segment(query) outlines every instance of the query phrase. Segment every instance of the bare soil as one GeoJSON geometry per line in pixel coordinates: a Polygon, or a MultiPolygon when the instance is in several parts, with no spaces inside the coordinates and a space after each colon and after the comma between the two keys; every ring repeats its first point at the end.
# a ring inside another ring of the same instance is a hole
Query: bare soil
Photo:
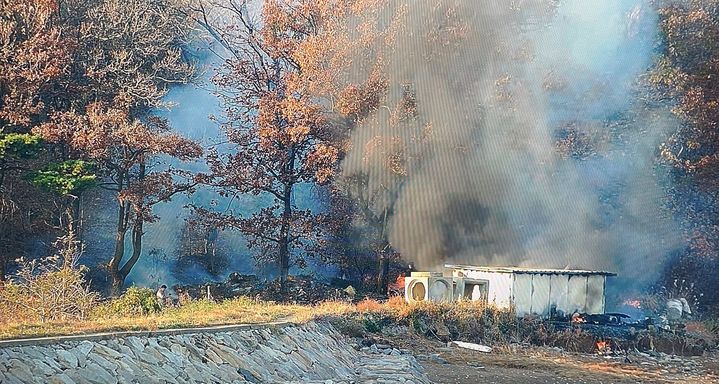
{"type": "Polygon", "coordinates": [[[585,383],[589,384],[610,383],[719,383],[719,357],[714,353],[699,357],[680,357],[666,356],[656,358],[639,354],[630,354],[626,356],[603,356],[592,354],[568,353],[557,349],[525,346],[515,346],[503,348],[495,348],[492,353],[483,353],[455,347],[448,348],[444,343],[411,337],[401,339],[396,337],[392,343],[404,348],[409,349],[415,354],[433,382],[452,384],[475,383],[515,383],[519,384],[542,383],[585,383]]]}

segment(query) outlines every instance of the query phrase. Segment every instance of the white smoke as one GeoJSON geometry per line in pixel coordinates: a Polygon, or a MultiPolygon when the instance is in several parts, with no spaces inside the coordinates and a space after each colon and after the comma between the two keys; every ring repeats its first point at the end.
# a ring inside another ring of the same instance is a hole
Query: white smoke
{"type": "Polygon", "coordinates": [[[390,91],[386,104],[398,103],[401,87],[409,85],[415,91],[421,121],[433,124],[426,140],[418,140],[423,124],[413,127],[387,123],[384,107],[352,133],[352,149],[343,163],[344,175],[368,174],[370,188],[384,194],[375,208],[381,211],[395,203],[389,226],[389,241],[404,257],[424,269],[438,269],[446,262],[460,262],[478,265],[515,265],[539,267],[607,269],[639,284],[655,279],[665,259],[678,245],[678,231],[662,208],[662,169],[655,167],[656,148],[670,119],[663,113],[645,110],[635,98],[636,78],[651,67],[657,17],[648,3],[637,1],[541,1],[466,0],[441,2],[438,8],[423,2],[409,2],[407,24],[395,51],[388,54],[390,91]],[[592,152],[584,156],[560,157],[556,146],[565,126],[572,126],[576,134],[591,138],[592,152]],[[398,174],[387,166],[387,155],[393,142],[403,149],[407,175],[398,174]],[[458,39],[427,39],[461,29],[458,39]]]}

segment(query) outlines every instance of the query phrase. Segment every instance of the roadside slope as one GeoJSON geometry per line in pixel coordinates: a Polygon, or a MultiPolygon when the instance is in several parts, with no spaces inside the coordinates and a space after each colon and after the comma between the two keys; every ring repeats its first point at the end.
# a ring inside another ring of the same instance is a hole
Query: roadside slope
{"type": "Polygon", "coordinates": [[[373,383],[391,382],[430,383],[413,357],[409,355],[367,355],[352,348],[341,334],[325,323],[312,323],[297,325],[286,323],[271,325],[202,330],[176,330],[145,335],[123,334],[21,341],[0,345],[0,382],[5,383],[212,383],[348,383],[352,382],[373,383]]]}

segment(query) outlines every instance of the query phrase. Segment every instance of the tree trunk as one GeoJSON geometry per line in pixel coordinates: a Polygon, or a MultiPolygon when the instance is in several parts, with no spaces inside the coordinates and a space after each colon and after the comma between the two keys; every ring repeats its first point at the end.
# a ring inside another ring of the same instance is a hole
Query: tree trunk
{"type": "MultiPolygon", "coordinates": [[[[110,293],[113,297],[119,296],[122,291],[122,287],[125,283],[125,278],[120,275],[120,262],[125,254],[125,239],[126,229],[120,229],[119,226],[115,235],[115,253],[112,257],[109,267],[110,276],[112,279],[112,285],[110,293]]],[[[124,210],[124,206],[123,208],[120,210],[124,210]]]]}
{"type": "MultiPolygon", "coordinates": [[[[292,211],[292,195],[294,184],[292,180],[288,180],[284,183],[283,198],[283,203],[282,222],[280,230],[279,249],[278,259],[280,271],[280,282],[282,292],[286,291],[286,284],[289,272],[290,250],[292,211]]],[[[293,174],[295,163],[295,153],[294,148],[288,148],[288,161],[285,167],[284,174],[289,176],[293,174]]]]}
{"type": "Polygon", "coordinates": [[[123,266],[120,270],[119,273],[122,279],[122,283],[124,284],[124,279],[128,276],[132,269],[139,259],[142,249],[142,245],[143,227],[144,223],[143,219],[140,214],[138,214],[133,225],[132,232],[132,253],[129,259],[123,266]]]}
{"type": "Polygon", "coordinates": [[[81,202],[81,195],[76,196],[72,202],[72,217],[70,218],[71,224],[70,222],[71,227],[74,231],[76,238],[79,243],[82,243],[83,239],[83,228],[81,202]]]}
{"type": "MultiPolygon", "coordinates": [[[[132,227],[132,239],[131,237],[132,251],[131,256],[119,270],[117,274],[117,280],[119,288],[122,289],[125,280],[140,257],[142,249],[142,241],[144,221],[142,207],[137,207],[138,211],[136,212],[132,227]]],[[[144,161],[140,163],[138,173],[138,182],[142,183],[146,174],[146,166],[144,161]]],[[[130,209],[129,206],[125,209],[130,209]]]]}
{"type": "Polygon", "coordinates": [[[6,260],[4,255],[0,255],[0,287],[2,284],[2,282],[6,281],[6,260]]]}
{"type": "Polygon", "coordinates": [[[284,205],[282,215],[282,222],[280,230],[280,236],[278,260],[280,271],[280,282],[282,291],[284,292],[286,288],[286,283],[289,272],[289,245],[291,233],[290,232],[290,227],[292,212],[291,200],[292,186],[291,184],[286,184],[284,191],[284,205]]]}
{"type": "Polygon", "coordinates": [[[381,251],[379,259],[377,277],[377,293],[381,294],[385,294],[387,291],[388,282],[387,280],[389,269],[389,256],[383,251],[381,251]]]}
{"type": "Polygon", "coordinates": [[[2,191],[3,183],[4,185],[5,175],[5,169],[6,161],[4,157],[2,158],[0,158],[0,191],[2,191]]]}
{"type": "Polygon", "coordinates": [[[381,224],[381,234],[385,240],[381,244],[382,246],[379,252],[379,259],[377,275],[377,293],[382,294],[387,293],[387,289],[388,283],[387,279],[389,270],[389,256],[386,251],[391,247],[387,239],[387,230],[386,232],[387,224],[388,210],[385,208],[381,224]]]}
{"type": "MultiPolygon", "coordinates": [[[[115,247],[113,256],[108,266],[108,271],[112,280],[111,293],[112,296],[119,296],[122,290],[124,283],[124,278],[120,274],[120,262],[124,256],[125,248],[125,239],[127,231],[128,222],[129,206],[126,202],[120,201],[118,203],[118,217],[115,238],[115,247]]],[[[121,191],[124,186],[124,179],[122,174],[118,181],[118,190],[121,191]]]]}
{"type": "MultiPolygon", "coordinates": [[[[6,257],[7,259],[6,250],[7,249],[0,248],[0,282],[4,282],[6,279],[6,257]]],[[[2,200],[3,192],[3,186],[4,182],[5,174],[4,166],[5,162],[4,158],[0,158],[0,201],[2,200]]],[[[5,236],[0,234],[0,242],[5,243],[5,236]]],[[[3,233],[5,230],[4,226],[0,228],[0,233],[3,233]]],[[[2,216],[0,216],[0,224],[4,221],[2,216]]]]}
{"type": "Polygon", "coordinates": [[[120,270],[119,266],[125,251],[125,241],[127,230],[126,216],[128,208],[124,202],[120,202],[118,213],[118,222],[115,237],[115,248],[113,256],[109,265],[109,270],[112,280],[111,296],[118,296],[121,292],[124,282],[124,277],[120,277],[120,270]]]}

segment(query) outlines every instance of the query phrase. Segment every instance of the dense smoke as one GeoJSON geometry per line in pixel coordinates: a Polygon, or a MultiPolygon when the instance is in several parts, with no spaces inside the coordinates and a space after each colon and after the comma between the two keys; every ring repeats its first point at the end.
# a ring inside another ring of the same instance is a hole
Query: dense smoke
{"type": "Polygon", "coordinates": [[[662,208],[662,169],[654,164],[656,148],[670,119],[664,114],[645,109],[636,96],[638,77],[650,69],[657,17],[650,5],[639,0],[620,1],[586,0],[516,2],[483,0],[446,2],[437,7],[411,2],[407,10],[407,26],[394,52],[388,53],[389,79],[394,88],[385,102],[389,105],[397,104],[408,87],[416,98],[420,122],[414,127],[392,124],[385,107],[352,133],[353,149],[343,164],[344,175],[368,174],[370,188],[383,195],[374,208],[393,212],[388,224],[391,245],[420,269],[439,269],[446,262],[537,267],[607,269],[632,282],[643,283],[656,279],[664,260],[678,245],[678,232],[662,208]],[[387,154],[403,161],[400,171],[392,167],[387,154]]]}

